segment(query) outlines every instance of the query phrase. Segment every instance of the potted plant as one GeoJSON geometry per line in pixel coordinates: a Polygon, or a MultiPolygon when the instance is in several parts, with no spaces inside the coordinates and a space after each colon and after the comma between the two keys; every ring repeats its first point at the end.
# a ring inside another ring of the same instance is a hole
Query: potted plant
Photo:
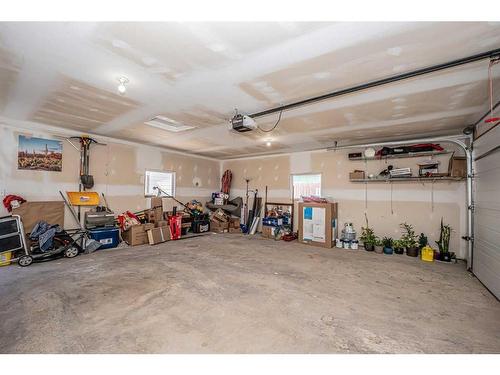
{"type": "Polygon", "coordinates": [[[375,244],[374,242],[375,248],[375,252],[379,254],[382,254],[383,252],[383,244],[382,240],[378,237],[375,238],[375,244]]]}
{"type": "Polygon", "coordinates": [[[439,258],[441,261],[450,262],[452,257],[449,251],[449,247],[450,237],[452,229],[449,225],[444,225],[443,223],[443,219],[441,219],[440,230],[440,236],[439,241],[435,241],[438,246],[439,250],[439,258]]]}
{"type": "Polygon", "coordinates": [[[389,237],[384,237],[382,241],[383,243],[383,253],[388,255],[392,255],[393,253],[393,239],[389,237]]]}
{"type": "Polygon", "coordinates": [[[418,257],[419,251],[418,245],[419,245],[414,229],[412,225],[405,222],[400,224],[400,226],[403,232],[402,239],[404,241],[406,249],[406,255],[413,257],[418,257]]]}
{"type": "Polygon", "coordinates": [[[428,245],[428,240],[427,236],[424,235],[424,233],[421,233],[418,239],[420,249],[428,245]]]}
{"type": "Polygon", "coordinates": [[[366,214],[365,212],[366,227],[362,227],[362,232],[360,238],[361,242],[363,242],[364,247],[366,251],[374,251],[374,247],[376,240],[376,236],[375,236],[373,228],[369,227],[368,223],[368,219],[366,214]]]}
{"type": "Polygon", "coordinates": [[[404,251],[405,245],[403,240],[398,239],[393,241],[393,249],[395,254],[404,254],[404,251]]]}

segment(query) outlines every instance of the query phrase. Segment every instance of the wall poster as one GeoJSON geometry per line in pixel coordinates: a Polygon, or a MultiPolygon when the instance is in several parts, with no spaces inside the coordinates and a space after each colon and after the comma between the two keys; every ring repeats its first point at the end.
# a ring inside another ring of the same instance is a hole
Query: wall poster
{"type": "Polygon", "coordinates": [[[23,135],[19,135],[18,152],[18,170],[30,170],[51,171],[62,172],[62,141],[56,140],[31,137],[23,135]]]}

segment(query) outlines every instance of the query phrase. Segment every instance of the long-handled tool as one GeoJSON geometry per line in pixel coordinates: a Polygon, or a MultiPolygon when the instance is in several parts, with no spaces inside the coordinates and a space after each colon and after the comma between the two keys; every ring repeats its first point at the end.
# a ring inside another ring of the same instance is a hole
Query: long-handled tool
{"type": "MultiPolygon", "coordinates": [[[[91,144],[101,145],[105,146],[106,144],[99,142],[92,138],[84,136],[78,137],[70,137],[66,139],[76,150],[80,152],[80,171],[79,191],[90,189],[94,186],[94,179],[92,175],[90,175],[90,148],[91,144]],[[74,145],[71,140],[78,140],[80,144],[80,148],[74,145]]],[[[79,222],[81,217],[81,209],[82,208],[78,207],[78,216],[79,222]]]]}
{"type": "Polygon", "coordinates": [[[84,229],[84,227],[80,220],[79,220],[78,216],[73,207],[68,201],[64,195],[60,190],[59,192],[63,200],[70,211],[70,212],[75,220],[78,224],[81,229],[84,229]]]}
{"type": "Polygon", "coordinates": [[[81,187],[85,190],[90,189],[94,186],[94,179],[92,175],[90,175],[90,148],[91,144],[102,145],[107,145],[102,143],[101,143],[92,138],[84,136],[78,137],[71,137],[67,139],[70,144],[77,150],[80,152],[80,183],[81,187]],[[76,147],[70,140],[78,140],[80,144],[80,148],[76,147]]]}
{"type": "Polygon", "coordinates": [[[78,224],[80,228],[76,233],[79,237],[74,242],[80,241],[80,248],[86,253],[95,251],[100,245],[99,242],[89,238],[88,235],[88,231],[85,229],[73,207],[60,190],[59,192],[65,204],[68,208],[73,217],[78,224]]]}
{"type": "Polygon", "coordinates": [[[183,206],[186,210],[187,209],[192,216],[197,217],[199,214],[195,211],[193,210],[185,204],[166,192],[164,190],[157,186],[154,186],[153,189],[158,191],[158,197],[161,194],[165,195],[168,198],[172,199],[176,202],[183,206]]]}

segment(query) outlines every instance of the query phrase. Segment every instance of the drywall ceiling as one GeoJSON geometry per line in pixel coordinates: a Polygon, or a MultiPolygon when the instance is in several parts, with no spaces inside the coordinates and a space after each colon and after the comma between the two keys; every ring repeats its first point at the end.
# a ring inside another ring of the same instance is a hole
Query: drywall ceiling
{"type": "MultiPolygon", "coordinates": [[[[325,101],[285,112],[277,129],[269,133],[257,131],[237,135],[227,129],[235,108],[244,113],[252,113],[347,87],[494,49],[500,47],[500,23],[243,23],[0,23],[0,115],[3,122],[23,123],[42,127],[47,125],[139,142],[221,159],[262,154],[299,151],[330,146],[335,141],[348,143],[357,141],[410,138],[416,136],[457,134],[466,126],[476,121],[488,109],[487,60],[325,101]],[[195,127],[188,131],[176,133],[148,126],[143,123],[157,115],[162,115],[176,122],[195,127]],[[129,77],[126,96],[116,94],[119,76],[129,77]],[[268,139],[272,140],[271,147],[265,146],[268,139]]],[[[269,129],[277,119],[277,113],[258,119],[259,126],[269,129]]],[[[500,64],[494,71],[496,97],[500,92],[500,64]]]]}

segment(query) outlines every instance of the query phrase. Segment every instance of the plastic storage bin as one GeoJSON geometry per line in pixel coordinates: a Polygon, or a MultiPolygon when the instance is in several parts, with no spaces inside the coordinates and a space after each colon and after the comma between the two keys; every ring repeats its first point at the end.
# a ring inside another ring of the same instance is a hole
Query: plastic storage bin
{"type": "Polygon", "coordinates": [[[100,249],[116,248],[119,243],[119,228],[99,228],[93,229],[89,231],[91,238],[101,243],[100,249]]]}

